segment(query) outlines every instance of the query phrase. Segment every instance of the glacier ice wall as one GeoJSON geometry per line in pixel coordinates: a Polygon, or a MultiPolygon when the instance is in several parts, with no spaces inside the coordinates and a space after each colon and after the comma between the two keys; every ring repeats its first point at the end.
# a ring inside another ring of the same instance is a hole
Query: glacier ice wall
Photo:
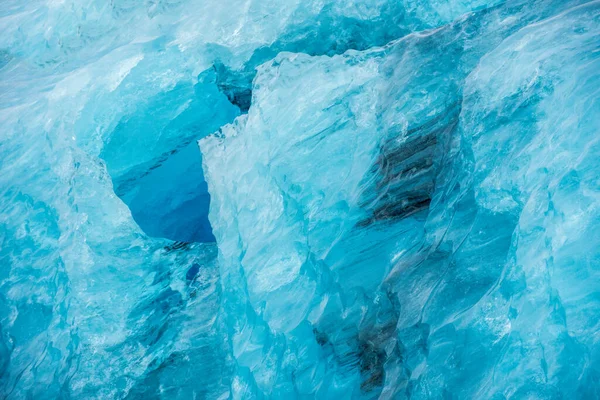
{"type": "Polygon", "coordinates": [[[326,398],[374,397],[397,398],[596,398],[598,362],[596,341],[598,276],[593,260],[597,239],[593,201],[597,171],[594,138],[598,131],[599,25],[600,8],[597,3],[578,5],[554,16],[559,4],[522,4],[516,19],[510,7],[498,7],[468,16],[428,34],[413,34],[383,47],[331,57],[284,53],[259,68],[249,113],[200,143],[212,197],[211,216],[219,248],[226,312],[229,316],[239,398],[262,394],[281,399],[296,394],[326,398]]]}
{"type": "Polygon", "coordinates": [[[301,1],[91,0],[5,0],[0,6],[0,392],[3,398],[147,399],[236,398],[469,398],[518,399],[599,398],[597,186],[600,73],[600,2],[583,0],[301,1]]]}

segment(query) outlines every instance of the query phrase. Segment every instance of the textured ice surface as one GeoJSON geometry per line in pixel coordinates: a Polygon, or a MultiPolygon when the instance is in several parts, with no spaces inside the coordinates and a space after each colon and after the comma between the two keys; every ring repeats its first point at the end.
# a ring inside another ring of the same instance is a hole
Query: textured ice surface
{"type": "Polygon", "coordinates": [[[415,34],[376,49],[329,58],[284,53],[259,68],[249,113],[200,143],[211,196],[211,217],[219,246],[226,313],[230,314],[233,357],[237,359],[235,388],[240,399],[256,393],[284,398],[294,393],[317,397],[504,398],[592,398],[598,396],[597,302],[600,285],[594,253],[597,242],[594,202],[598,172],[596,146],[600,81],[599,3],[577,6],[542,21],[565,3],[523,4],[516,18],[508,5],[472,15],[427,34],[415,34]]]}
{"type": "Polygon", "coordinates": [[[0,398],[87,399],[315,398],[589,399],[600,398],[600,287],[599,254],[600,2],[580,0],[227,1],[209,2],[204,0],[8,1],[0,6],[0,398]]]}

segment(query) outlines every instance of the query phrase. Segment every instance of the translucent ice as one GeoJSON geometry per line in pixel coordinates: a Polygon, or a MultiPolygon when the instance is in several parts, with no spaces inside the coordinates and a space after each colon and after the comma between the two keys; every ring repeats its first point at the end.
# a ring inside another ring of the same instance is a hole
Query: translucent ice
{"type": "Polygon", "coordinates": [[[539,399],[600,397],[598,230],[598,137],[600,109],[600,2],[583,0],[323,1],[88,0],[6,0],[0,8],[0,398],[142,399],[293,398],[410,398],[539,399]]]}
{"type": "Polygon", "coordinates": [[[331,398],[365,397],[435,398],[596,398],[599,360],[594,337],[600,274],[594,265],[596,241],[594,201],[598,169],[594,138],[598,132],[600,68],[600,4],[521,4],[515,17],[513,4],[476,13],[428,34],[413,34],[380,48],[328,58],[284,53],[259,68],[249,113],[200,143],[212,201],[210,214],[219,247],[226,313],[237,322],[229,324],[236,367],[234,394],[241,398],[264,394],[281,399],[293,394],[331,398]]]}

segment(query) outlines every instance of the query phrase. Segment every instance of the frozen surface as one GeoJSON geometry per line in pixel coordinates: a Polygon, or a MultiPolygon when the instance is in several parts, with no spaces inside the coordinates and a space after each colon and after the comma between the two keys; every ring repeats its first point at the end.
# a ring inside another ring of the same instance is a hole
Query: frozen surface
{"type": "Polygon", "coordinates": [[[349,398],[416,399],[600,399],[600,232],[600,144],[600,1],[579,0],[327,1],[85,0],[5,1],[0,4],[0,398],[145,399],[349,398]]]}
{"type": "Polygon", "coordinates": [[[600,68],[600,4],[536,3],[524,3],[515,17],[507,6],[468,16],[436,31],[408,36],[383,47],[329,58],[284,53],[259,68],[249,113],[200,143],[212,201],[211,218],[219,246],[226,315],[229,314],[238,398],[264,394],[282,399],[295,394],[328,398],[370,397],[431,398],[597,398],[598,383],[597,304],[600,285],[597,256],[597,199],[600,68]]]}

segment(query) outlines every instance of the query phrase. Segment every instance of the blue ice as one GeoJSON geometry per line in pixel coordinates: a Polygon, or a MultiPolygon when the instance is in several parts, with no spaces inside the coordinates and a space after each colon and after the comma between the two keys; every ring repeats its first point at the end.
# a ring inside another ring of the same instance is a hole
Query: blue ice
{"type": "Polygon", "coordinates": [[[596,0],[368,0],[364,1],[198,0],[30,0],[4,0],[0,12],[0,399],[600,399],[600,162],[600,2],[596,0]]]}

